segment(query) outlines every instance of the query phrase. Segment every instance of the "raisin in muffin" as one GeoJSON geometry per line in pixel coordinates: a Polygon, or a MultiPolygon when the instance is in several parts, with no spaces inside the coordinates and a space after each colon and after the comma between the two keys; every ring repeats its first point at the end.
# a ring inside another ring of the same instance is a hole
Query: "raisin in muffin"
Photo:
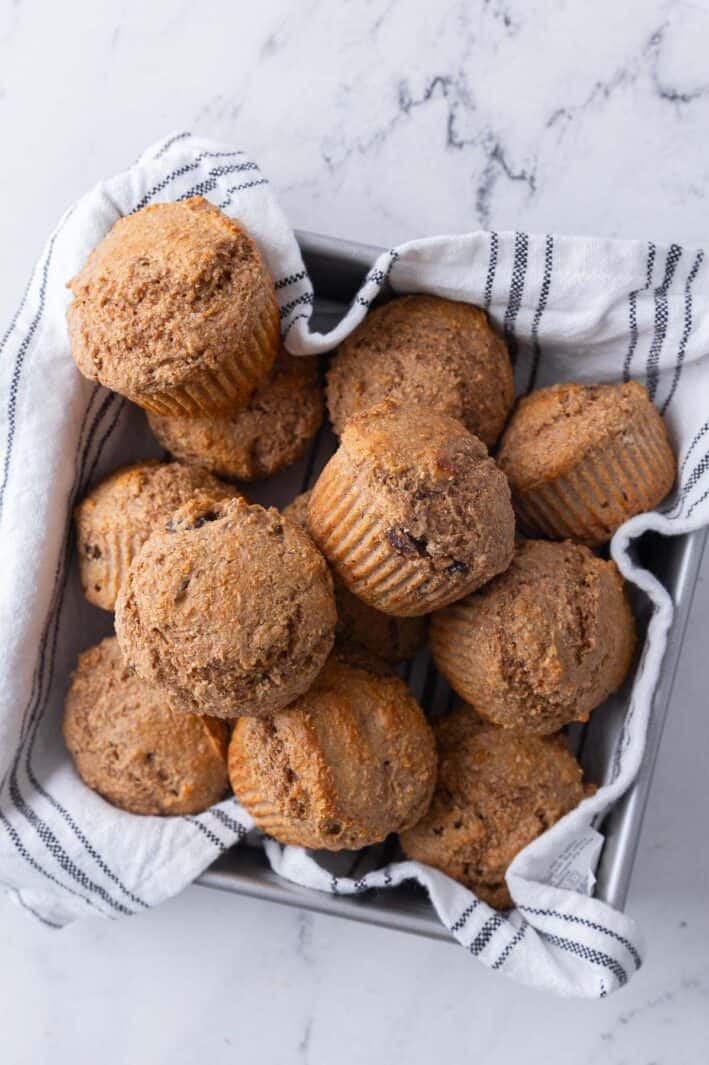
{"type": "Polygon", "coordinates": [[[433,411],[385,402],[351,418],[343,432],[339,447],[322,472],[311,494],[307,521],[312,536],[348,589],[372,607],[397,616],[417,616],[439,609],[478,588],[510,564],[514,545],[514,519],[507,480],[488,454],[484,444],[455,419],[433,411]]]}
{"type": "Polygon", "coordinates": [[[288,705],[309,687],[325,662],[333,642],[336,616],[331,577],[324,559],[307,535],[276,511],[249,504],[239,498],[216,503],[207,497],[196,497],[173,515],[166,529],[152,534],[132,563],[116,603],[116,631],[124,656],[146,682],[165,689],[174,708],[229,718],[245,715],[269,715],[288,705]]]}
{"type": "Polygon", "coordinates": [[[510,481],[516,513],[524,533],[555,539],[572,539],[594,546],[608,541],[619,526],[633,515],[653,508],[670,492],[676,473],[676,464],[663,421],[642,385],[633,381],[624,384],[585,386],[571,383],[551,386],[531,393],[519,401],[501,442],[498,461],[510,481]]]}
{"type": "Polygon", "coordinates": [[[279,349],[279,313],[272,281],[255,242],[242,227],[198,195],[178,202],[153,204],[117,221],[103,240],[93,249],[79,273],[69,284],[73,296],[67,315],[72,354],[81,373],[156,413],[195,416],[239,409],[266,379],[279,349]]]}
{"type": "Polygon", "coordinates": [[[233,731],[228,758],[230,779],[236,796],[261,829],[282,843],[327,850],[355,849],[384,840],[387,835],[416,823],[425,813],[433,791],[436,767],[433,735],[423,713],[404,683],[382,664],[361,658],[348,661],[332,655],[311,688],[286,710],[267,720],[241,718],[233,731]]]}
{"type": "Polygon", "coordinates": [[[513,375],[509,357],[504,341],[493,332],[484,311],[468,304],[428,295],[410,295],[395,299],[369,312],[366,318],[340,346],[331,363],[327,378],[328,409],[335,431],[339,434],[351,416],[388,398],[403,404],[429,408],[456,418],[489,446],[495,443],[503,428],[513,402],[513,375]]]}
{"type": "Polygon", "coordinates": [[[132,813],[150,815],[199,813],[221,799],[228,788],[226,758],[229,730],[226,723],[209,717],[176,713],[170,708],[163,693],[142,681],[124,662],[116,638],[110,637],[81,654],[65,704],[63,727],[65,740],[82,781],[114,805],[132,813]]]}
{"type": "Polygon", "coordinates": [[[431,647],[436,666],[452,686],[477,712],[497,725],[527,732],[552,733],[571,721],[586,721],[591,711],[622,684],[630,668],[635,645],[635,625],[621,575],[612,561],[602,561],[584,546],[569,542],[525,541],[518,546],[510,568],[478,592],[433,616],[431,628],[431,647]]]}
{"type": "Polygon", "coordinates": [[[491,906],[504,910],[513,904],[505,881],[506,869],[521,850],[582,801],[594,789],[583,786],[581,769],[559,736],[541,737],[514,733],[485,724],[467,707],[463,706],[433,724],[438,752],[438,779],[432,803],[421,821],[399,836],[402,847],[407,857],[436,868],[463,884],[491,906]]]}

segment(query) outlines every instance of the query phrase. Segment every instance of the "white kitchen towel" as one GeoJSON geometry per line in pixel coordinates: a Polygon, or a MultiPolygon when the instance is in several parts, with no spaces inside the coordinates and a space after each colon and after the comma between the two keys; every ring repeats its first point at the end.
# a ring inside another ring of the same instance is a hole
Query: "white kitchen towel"
{"type": "Polygon", "coordinates": [[[569,995],[601,997],[625,984],[641,964],[642,950],[634,922],[589,895],[599,836],[590,824],[631,784],[642,758],[648,716],[672,615],[671,599],[657,581],[631,561],[629,542],[647,529],[673,534],[696,529],[709,520],[709,296],[704,252],[644,243],[486,232],[414,241],[379,257],[341,324],[325,335],[310,332],[313,291],[292,232],[256,163],[242,152],[181,133],[150,147],[130,169],[96,187],[64,215],[41,256],[17,313],[0,343],[0,532],[3,551],[0,594],[0,881],[20,904],[53,927],[86,915],[120,916],[138,912],[176,894],[222,852],[241,841],[252,823],[233,798],[199,816],[163,819],[131,816],[110,806],[81,783],[61,742],[61,706],[77,652],[110,631],[110,618],[87,605],[80,593],[70,539],[72,503],[95,478],[119,463],[148,453],[151,445],[142,414],[128,402],[81,378],[70,357],[65,323],[66,283],[116,219],[146,204],[200,194],[242,221],[260,245],[275,280],[285,341],[294,354],[329,350],[356,325],[386,280],[395,291],[426,291],[484,306],[509,343],[519,392],[556,380],[606,381],[642,379],[668,422],[680,469],[677,488],[659,512],[633,518],[613,538],[613,556],[628,579],[643,590],[652,609],[647,638],[609,778],[604,786],[514,859],[507,878],[517,908],[498,914],[444,875],[411,862],[387,861],[356,879],[310,853],[264,841],[271,865],[285,878],[325,891],[354,893],[416,879],[427,888],[439,917],[464,947],[486,965],[525,983],[569,995]]]}

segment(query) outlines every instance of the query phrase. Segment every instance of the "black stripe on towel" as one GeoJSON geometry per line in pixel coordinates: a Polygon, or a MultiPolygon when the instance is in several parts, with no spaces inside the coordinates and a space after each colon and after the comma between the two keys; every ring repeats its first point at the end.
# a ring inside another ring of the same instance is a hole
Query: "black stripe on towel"
{"type": "Polygon", "coordinates": [[[526,933],[528,928],[528,924],[525,920],[515,934],[492,965],[491,967],[493,971],[499,970],[505,963],[514,949],[522,939],[526,933]]]}
{"type": "Polygon", "coordinates": [[[637,969],[641,967],[642,962],[638,953],[634,946],[627,938],[600,924],[585,918],[566,913],[521,905],[517,908],[523,912],[539,916],[544,916],[575,924],[600,932],[622,944],[632,957],[637,969]]]}
{"type": "Polygon", "coordinates": [[[454,934],[462,930],[469,918],[477,908],[479,905],[479,900],[474,900],[462,913],[458,919],[450,926],[450,932],[454,934]]]}
{"type": "Polygon", "coordinates": [[[661,408],[661,414],[664,416],[673,398],[679,383],[683,367],[687,344],[692,328],[693,304],[692,287],[704,258],[704,251],[700,250],[697,254],[687,279],[685,287],[684,327],[678,351],[671,387],[668,395],[661,408]]]}
{"type": "Polygon", "coordinates": [[[171,137],[166,141],[155,155],[153,160],[158,160],[177,142],[190,138],[193,135],[188,131],[183,131],[171,137]]]}
{"type": "Polygon", "coordinates": [[[201,152],[191,163],[185,163],[176,168],[151,187],[135,205],[129,213],[134,213],[146,206],[157,195],[165,190],[175,179],[197,170],[204,159],[224,157],[234,157],[245,154],[241,149],[228,152],[201,152]]]}
{"type": "Polygon", "coordinates": [[[503,330],[512,363],[514,364],[516,360],[518,349],[515,326],[521,304],[524,288],[528,262],[528,247],[529,241],[526,233],[516,233],[514,243],[514,254],[511,279],[507,305],[503,322],[503,330]]]}
{"type": "Polygon", "coordinates": [[[20,855],[30,866],[43,875],[50,881],[62,888],[68,893],[79,899],[91,908],[103,912],[96,904],[94,900],[62,882],[50,872],[43,867],[25,848],[19,834],[0,809],[0,820],[5,828],[12,842],[20,855]]]}
{"type": "Polygon", "coordinates": [[[468,947],[469,952],[475,956],[479,955],[491,941],[495,934],[502,926],[505,920],[501,915],[496,913],[485,921],[476,937],[468,947]]]}
{"type": "Polygon", "coordinates": [[[306,278],[307,274],[306,270],[303,269],[297,273],[285,276],[274,283],[274,287],[277,291],[296,283],[306,278]]]}
{"type": "Polygon", "coordinates": [[[281,319],[285,319],[297,306],[304,305],[312,305],[314,300],[314,296],[312,292],[306,292],[290,301],[279,309],[279,314],[281,319]]]}
{"type": "Polygon", "coordinates": [[[686,517],[688,521],[696,507],[698,506],[706,500],[709,495],[709,488],[699,498],[692,503],[687,512],[686,517]]]}
{"type": "Polygon", "coordinates": [[[646,280],[645,285],[638,289],[632,290],[629,294],[629,323],[630,341],[623,365],[623,380],[627,382],[630,377],[630,368],[637,345],[638,339],[637,312],[637,297],[639,293],[650,288],[656,254],[656,245],[650,241],[647,251],[646,272],[646,280]]]}
{"type": "Polygon", "coordinates": [[[490,248],[487,274],[484,293],[484,307],[487,313],[490,309],[498,258],[499,238],[497,232],[490,232],[490,248]]]}
{"type": "Polygon", "coordinates": [[[676,244],[671,244],[667,254],[664,277],[661,284],[655,290],[655,313],[653,337],[648,355],[646,370],[648,391],[650,398],[654,400],[656,394],[659,376],[659,361],[662,348],[666,336],[669,318],[667,292],[673,280],[676,269],[683,253],[682,247],[676,244]]]}
{"type": "Polygon", "coordinates": [[[553,236],[548,235],[545,240],[544,269],[542,284],[538,302],[531,329],[532,345],[532,364],[527,388],[527,392],[534,390],[541,356],[541,347],[539,343],[539,327],[542,316],[546,308],[551,282],[552,273],[554,240],[553,236]]]}
{"type": "Polygon", "coordinates": [[[212,807],[208,812],[237,835],[239,842],[247,835],[247,830],[244,825],[228,815],[223,811],[212,807]]]}
{"type": "Polygon", "coordinates": [[[221,210],[225,210],[232,202],[233,194],[253,188],[265,185],[269,183],[266,178],[260,178],[252,181],[245,182],[231,187],[227,190],[228,194],[226,198],[218,205],[221,210]]]}
{"type": "Polygon", "coordinates": [[[591,964],[604,967],[614,975],[621,987],[628,982],[627,972],[619,962],[604,952],[577,942],[545,933],[541,933],[546,942],[576,956],[591,964]]]}
{"type": "Polygon", "coordinates": [[[233,173],[240,173],[248,171],[259,171],[257,166],[252,160],[228,165],[219,165],[209,170],[208,176],[177,197],[176,203],[197,196],[203,196],[215,189],[220,178],[233,173]]]}
{"type": "Polygon", "coordinates": [[[5,492],[8,480],[16,430],[16,419],[17,401],[20,379],[26,355],[44,313],[48,276],[56,240],[60,232],[61,226],[52,236],[42,265],[38,307],[30,326],[21,343],[16,356],[10,387],[7,410],[7,422],[8,426],[3,467],[3,478],[0,487],[0,516],[3,509],[5,492]]]}
{"type": "Polygon", "coordinates": [[[184,816],[182,820],[193,825],[196,828],[223,854],[229,848],[230,844],[225,842],[218,836],[206,825],[195,817],[191,816],[184,816]]]}

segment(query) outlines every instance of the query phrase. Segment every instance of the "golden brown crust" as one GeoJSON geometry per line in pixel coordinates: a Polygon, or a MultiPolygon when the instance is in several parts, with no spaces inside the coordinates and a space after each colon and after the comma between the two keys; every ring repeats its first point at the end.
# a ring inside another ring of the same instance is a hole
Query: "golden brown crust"
{"type": "Polygon", "coordinates": [[[435,781],[434,738],[421,710],[404,683],[379,664],[368,666],[364,659],[345,661],[332,655],[310,690],[283,712],[264,722],[246,717],[237,722],[229,748],[229,774],[236,795],[261,829],[283,843],[330,850],[355,849],[377,842],[419,820],[429,804],[435,781]]]}
{"type": "Polygon", "coordinates": [[[349,590],[376,609],[398,616],[418,616],[439,608],[475,590],[509,565],[514,547],[514,519],[507,482],[482,443],[455,420],[435,412],[385,402],[350,419],[342,435],[339,448],[324,469],[313,490],[309,506],[309,528],[314,539],[349,590]]]}
{"type": "Polygon", "coordinates": [[[675,478],[676,464],[663,422],[643,386],[633,381],[618,385],[583,386],[575,384],[556,385],[536,391],[519,401],[501,442],[498,461],[510,480],[517,517],[526,533],[556,539],[570,538],[594,546],[606,542],[623,522],[634,515],[653,508],[669,493],[675,478]]]}
{"type": "Polygon", "coordinates": [[[586,721],[590,712],[622,684],[631,666],[635,645],[635,624],[616,564],[596,558],[587,547],[567,542],[526,541],[518,546],[510,568],[475,594],[435,615],[431,626],[431,647],[436,666],[453,688],[482,715],[499,726],[529,732],[552,733],[571,721],[586,721]]]}
{"type": "Polygon", "coordinates": [[[231,718],[246,714],[267,715],[284,707],[309,687],[331,651],[336,617],[331,578],[325,561],[308,536],[273,509],[267,510],[238,498],[216,503],[208,498],[196,497],[173,515],[165,532],[154,532],[133,561],[116,603],[116,632],[126,659],[146,681],[166,689],[174,708],[231,718]]]}
{"type": "Polygon", "coordinates": [[[355,414],[389,397],[403,404],[429,408],[456,418],[489,446],[497,440],[513,403],[513,379],[511,366],[505,343],[491,329],[484,311],[468,304],[428,295],[408,295],[394,300],[369,312],[364,321],[340,346],[330,365],[327,377],[328,408],[335,431],[341,433],[347,420],[355,414]]]}
{"type": "Polygon", "coordinates": [[[126,666],[114,636],[81,654],[66,701],[63,725],[64,738],[82,780],[112,804],[135,814],[197,814],[221,799],[228,788],[226,759],[229,731],[227,724],[211,718],[177,713],[170,708],[163,694],[147,685],[126,666]]]}
{"type": "Polygon", "coordinates": [[[200,414],[238,409],[266,378],[276,356],[279,340],[279,318],[274,286],[255,243],[239,225],[199,196],[178,202],[153,204],[119,220],[91,253],[77,276],[68,284],[74,294],[67,315],[72,354],[80,372],[156,413],[196,416],[200,414]]]}
{"type": "Polygon", "coordinates": [[[581,769],[559,736],[543,737],[517,734],[482,723],[465,705],[434,724],[439,763],[437,787],[430,808],[421,821],[399,837],[406,856],[438,869],[475,892],[482,900],[499,909],[513,905],[505,881],[505,872],[516,854],[585,798],[581,769]]]}
{"type": "MultiPolygon", "coordinates": [[[[428,616],[404,618],[385,614],[359,599],[345,587],[334,571],[333,580],[337,615],[336,638],[340,644],[357,644],[393,666],[413,656],[425,645],[428,628],[428,616]]],[[[311,493],[307,491],[297,496],[283,511],[284,515],[307,531],[307,511],[311,493]]]]}
{"type": "Polygon", "coordinates": [[[236,494],[234,489],[220,482],[205,470],[189,468],[178,463],[163,463],[150,460],[117,469],[100,481],[76,507],[74,513],[81,584],[86,597],[92,604],[106,610],[113,610],[118,591],[132,560],[155,527],[166,523],[172,513],[197,493],[208,494],[216,500],[232,497],[236,494]]]}
{"type": "Polygon", "coordinates": [[[243,409],[227,416],[198,418],[168,417],[149,414],[149,424],[158,441],[178,459],[188,464],[205,467],[217,476],[237,480],[251,481],[270,476],[294,462],[303,454],[322,421],[324,402],[315,358],[293,357],[282,350],[266,383],[255,392],[243,409]]]}

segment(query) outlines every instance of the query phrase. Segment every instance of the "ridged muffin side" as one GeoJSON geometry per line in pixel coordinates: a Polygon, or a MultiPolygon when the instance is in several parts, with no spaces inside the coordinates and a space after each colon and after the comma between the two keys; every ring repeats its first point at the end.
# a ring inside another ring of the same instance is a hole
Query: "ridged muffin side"
{"type": "Polygon", "coordinates": [[[314,539],[351,593],[377,609],[396,616],[421,616],[462,597],[508,567],[514,547],[514,519],[507,482],[482,443],[452,417],[386,401],[352,418],[344,429],[339,448],[324,469],[311,493],[307,524],[314,539]]]}
{"type": "Polygon", "coordinates": [[[669,492],[676,476],[676,461],[669,442],[665,425],[643,387],[634,381],[621,385],[595,386],[557,385],[535,392],[520,400],[503,437],[497,461],[510,479],[515,509],[522,530],[528,535],[559,539],[570,538],[594,547],[607,542],[622,523],[634,515],[654,508],[669,492]]]}

